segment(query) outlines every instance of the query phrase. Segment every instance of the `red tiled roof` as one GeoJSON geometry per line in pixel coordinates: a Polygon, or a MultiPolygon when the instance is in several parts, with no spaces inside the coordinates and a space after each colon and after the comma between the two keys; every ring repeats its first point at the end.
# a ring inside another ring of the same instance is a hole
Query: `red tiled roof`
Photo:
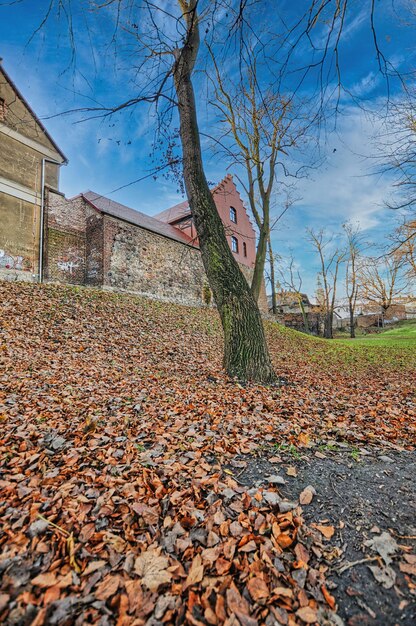
{"type": "MultiPolygon", "coordinates": [[[[190,212],[189,204],[186,200],[182,202],[159,213],[154,216],[156,219],[166,223],[171,224],[179,220],[183,217],[187,216],[190,212]]],[[[222,188],[222,186],[229,178],[233,179],[231,175],[227,174],[225,178],[221,181],[214,187],[211,189],[211,193],[213,194],[222,188]]]]}
{"type": "Polygon", "coordinates": [[[198,247],[187,234],[165,222],[130,208],[94,192],[88,191],[81,194],[91,205],[101,212],[120,219],[150,231],[168,238],[193,247],[198,247]]]}
{"type": "Polygon", "coordinates": [[[172,223],[189,214],[190,210],[188,201],[184,201],[159,213],[155,215],[155,218],[163,222],[168,223],[172,223]]]}

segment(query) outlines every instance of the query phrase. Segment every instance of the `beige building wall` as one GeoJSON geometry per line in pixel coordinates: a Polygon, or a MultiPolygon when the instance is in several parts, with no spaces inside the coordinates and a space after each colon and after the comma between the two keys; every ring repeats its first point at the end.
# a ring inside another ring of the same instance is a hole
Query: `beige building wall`
{"type": "Polygon", "coordinates": [[[38,119],[4,70],[0,64],[0,278],[12,280],[37,280],[39,276],[39,257],[42,187],[42,166],[44,158],[58,162],[54,164],[45,162],[44,182],[57,190],[59,183],[59,165],[65,162],[65,158],[49,136],[38,119]]]}

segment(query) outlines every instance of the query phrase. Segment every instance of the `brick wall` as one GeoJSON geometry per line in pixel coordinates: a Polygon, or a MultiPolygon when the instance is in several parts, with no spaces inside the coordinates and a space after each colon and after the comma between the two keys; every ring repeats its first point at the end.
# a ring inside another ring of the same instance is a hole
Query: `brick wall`
{"type": "Polygon", "coordinates": [[[85,280],[85,234],[77,232],[62,231],[48,228],[48,248],[47,263],[44,273],[44,278],[52,281],[73,284],[84,284],[85,280]]]}
{"type": "Polygon", "coordinates": [[[81,197],[73,200],[68,200],[61,194],[47,189],[45,196],[45,244],[44,267],[44,280],[73,284],[85,284],[86,235],[86,212],[81,197]]]}
{"type": "MultiPolygon", "coordinates": [[[[81,195],[69,200],[62,194],[50,190],[46,190],[46,196],[48,223],[48,227],[64,231],[85,233],[87,218],[87,206],[81,195]]],[[[88,214],[92,213],[93,209],[90,209],[88,214]]]]}
{"type": "Polygon", "coordinates": [[[102,215],[98,213],[94,213],[89,216],[86,221],[86,284],[92,286],[101,286],[104,284],[103,269],[104,231],[104,219],[102,215]]]}
{"type": "Polygon", "coordinates": [[[406,309],[404,304],[392,304],[387,310],[385,314],[385,319],[388,320],[398,319],[401,320],[406,319],[406,309]]]}
{"type": "MultiPolygon", "coordinates": [[[[301,313],[280,313],[274,316],[274,319],[285,326],[301,332],[305,332],[305,327],[303,317],[301,313]]],[[[320,313],[310,312],[306,313],[310,333],[318,336],[323,334],[323,329],[324,321],[323,317],[320,313]]]]}
{"type": "Polygon", "coordinates": [[[202,292],[205,276],[199,250],[187,246],[109,216],[104,216],[104,285],[111,288],[125,290],[172,301],[194,305],[200,305],[202,301],[202,292]]]}

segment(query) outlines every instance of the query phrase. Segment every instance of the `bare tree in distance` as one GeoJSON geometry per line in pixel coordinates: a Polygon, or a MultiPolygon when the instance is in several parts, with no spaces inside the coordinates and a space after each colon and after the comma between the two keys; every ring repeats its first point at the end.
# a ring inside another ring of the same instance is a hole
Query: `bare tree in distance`
{"type": "Polygon", "coordinates": [[[280,262],[281,258],[279,254],[274,252],[271,234],[275,230],[276,230],[286,212],[301,198],[292,196],[290,190],[286,189],[284,193],[284,202],[283,209],[279,212],[277,216],[273,217],[270,227],[267,239],[267,251],[268,271],[265,272],[270,285],[271,295],[271,311],[275,316],[277,312],[276,281],[276,264],[280,262]]]}
{"type": "Polygon", "coordinates": [[[258,237],[254,270],[251,287],[254,298],[258,300],[264,275],[267,248],[271,246],[270,233],[279,219],[289,208],[288,201],[284,210],[278,218],[272,220],[271,213],[272,197],[278,182],[278,171],[284,176],[297,176],[306,169],[302,165],[292,172],[287,164],[288,157],[292,157],[294,151],[308,143],[308,135],[316,120],[308,103],[297,101],[291,93],[282,94],[272,89],[269,79],[270,60],[267,64],[261,62],[265,47],[245,43],[239,60],[240,72],[221,72],[212,49],[210,51],[215,73],[211,79],[213,90],[212,106],[219,111],[221,125],[224,129],[219,142],[231,164],[240,167],[245,174],[238,179],[248,198],[250,207],[258,232],[258,237]]]}
{"type": "Polygon", "coordinates": [[[402,261],[407,270],[407,277],[412,281],[416,279],[416,91],[414,90],[403,95],[399,101],[395,102],[385,121],[385,131],[379,140],[378,160],[382,160],[381,173],[387,174],[393,178],[393,193],[391,198],[386,201],[387,208],[399,211],[400,216],[400,224],[391,237],[393,244],[389,254],[402,261]]]}
{"type": "Polygon", "coordinates": [[[355,226],[349,222],[342,225],[347,240],[346,253],[345,280],[345,287],[348,304],[350,324],[350,337],[355,339],[355,322],[354,322],[357,300],[360,290],[360,263],[363,245],[363,238],[359,226],[355,226]]]}
{"type": "Polygon", "coordinates": [[[393,191],[391,197],[386,200],[386,207],[399,212],[399,225],[389,238],[394,243],[386,253],[395,258],[393,264],[402,263],[408,279],[413,282],[416,278],[416,91],[414,88],[401,94],[392,104],[389,112],[384,121],[384,130],[378,138],[378,150],[375,158],[381,165],[376,172],[386,174],[393,179],[393,191]]]}
{"type": "Polygon", "coordinates": [[[381,314],[382,326],[384,327],[385,319],[387,311],[394,303],[397,298],[405,294],[408,284],[403,274],[403,262],[399,257],[386,254],[384,258],[376,257],[367,257],[361,266],[359,274],[359,280],[362,286],[362,291],[363,299],[373,306],[376,312],[381,314]]]}
{"type": "Polygon", "coordinates": [[[280,255],[274,252],[270,234],[269,233],[267,244],[268,262],[269,268],[269,272],[267,276],[270,284],[271,292],[271,305],[269,308],[274,316],[277,314],[277,304],[276,281],[276,265],[281,259],[280,255]]]}
{"type": "Polygon", "coordinates": [[[393,197],[385,201],[388,208],[396,210],[405,209],[411,212],[416,211],[416,91],[403,93],[400,98],[391,104],[391,108],[384,122],[384,131],[379,136],[377,159],[381,163],[380,172],[390,175],[393,179],[393,197]]]}
{"type": "Polygon", "coordinates": [[[393,251],[390,253],[402,260],[404,269],[411,286],[414,287],[416,279],[416,219],[408,219],[404,218],[391,237],[394,243],[393,251]]]}
{"type": "Polygon", "coordinates": [[[295,203],[302,198],[291,195],[293,188],[292,186],[286,189],[282,194],[284,194],[284,202],[283,207],[277,215],[273,217],[271,223],[267,240],[267,261],[268,261],[265,272],[266,279],[269,283],[271,292],[271,308],[269,305],[269,312],[270,310],[275,316],[277,312],[277,297],[276,292],[277,278],[277,266],[282,260],[280,254],[275,252],[272,241],[272,234],[278,227],[282,219],[287,212],[295,203]]]}
{"type": "Polygon", "coordinates": [[[335,308],[340,265],[345,259],[345,251],[336,245],[333,236],[327,235],[323,229],[316,231],[312,229],[307,229],[308,238],[316,252],[319,258],[320,274],[322,285],[322,289],[324,321],[324,337],[328,339],[333,339],[333,319],[335,308]]]}
{"type": "Polygon", "coordinates": [[[297,301],[302,317],[305,332],[309,334],[310,330],[308,318],[303,299],[302,288],[303,283],[300,271],[298,267],[297,268],[292,254],[285,266],[280,265],[279,272],[280,278],[279,283],[283,287],[282,294],[284,297],[285,293],[290,293],[294,295],[297,301]]]}

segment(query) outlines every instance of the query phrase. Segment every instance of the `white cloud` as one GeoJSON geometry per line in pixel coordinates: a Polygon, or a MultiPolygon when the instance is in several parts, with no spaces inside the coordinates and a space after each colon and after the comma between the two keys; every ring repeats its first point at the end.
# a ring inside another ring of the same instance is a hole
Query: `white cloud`
{"type": "Polygon", "coordinates": [[[370,71],[357,82],[349,88],[349,92],[356,98],[362,98],[369,95],[380,83],[384,79],[381,73],[379,72],[370,71]]]}
{"type": "Polygon", "coordinates": [[[364,231],[377,226],[384,218],[386,211],[384,203],[392,187],[389,179],[374,175],[372,158],[373,152],[373,138],[377,130],[377,123],[358,108],[350,111],[347,115],[339,119],[337,130],[328,136],[326,147],[327,157],[326,165],[312,175],[312,179],[300,181],[298,188],[303,199],[302,204],[305,209],[309,207],[313,208],[312,221],[335,224],[349,220],[358,221],[364,231]]]}
{"type": "MultiPolygon", "coordinates": [[[[316,276],[319,269],[318,259],[306,237],[306,228],[310,227],[316,229],[324,228],[327,233],[335,236],[340,233],[342,224],[348,221],[358,223],[367,240],[379,245],[394,228],[398,215],[385,207],[385,200],[391,195],[392,187],[389,178],[374,174],[376,161],[371,158],[375,153],[374,137],[380,132],[381,124],[358,108],[351,108],[345,116],[338,118],[337,130],[328,135],[325,146],[327,160],[324,166],[312,172],[311,178],[300,180],[297,186],[297,194],[303,198],[287,214],[272,238],[275,251],[286,257],[292,252],[301,269],[304,290],[313,296],[316,286],[316,276]]],[[[339,236],[335,241],[340,242],[339,236]]]]}

